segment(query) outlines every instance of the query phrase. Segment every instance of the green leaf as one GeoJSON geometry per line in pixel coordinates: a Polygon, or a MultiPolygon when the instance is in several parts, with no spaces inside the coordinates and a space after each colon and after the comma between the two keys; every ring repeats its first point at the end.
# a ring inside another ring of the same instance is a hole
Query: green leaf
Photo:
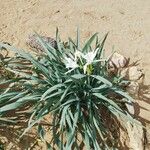
{"type": "Polygon", "coordinates": [[[87,133],[86,129],[83,130],[85,131],[84,140],[85,146],[87,150],[91,150],[90,145],[90,138],[88,134],[87,133]]]}
{"type": "Polygon", "coordinates": [[[44,100],[46,96],[54,91],[59,89],[61,87],[65,85],[63,84],[57,84],[55,85],[50,88],[41,96],[41,100],[44,100]]]}
{"type": "Polygon", "coordinates": [[[107,84],[103,84],[95,88],[92,88],[93,93],[94,92],[99,92],[97,91],[105,89],[109,87],[107,84]]]}
{"type": "Polygon", "coordinates": [[[96,75],[92,75],[90,76],[106,84],[111,87],[112,85],[112,83],[103,77],[101,76],[96,75]]]}
{"type": "Polygon", "coordinates": [[[4,106],[0,108],[0,113],[7,111],[14,110],[12,109],[17,109],[22,106],[22,105],[31,101],[34,102],[32,101],[36,101],[40,98],[37,96],[36,96],[32,95],[34,96],[27,96],[19,98],[16,102],[10,104],[4,105],[4,106]]]}
{"type": "Polygon", "coordinates": [[[99,48],[99,51],[98,51],[97,56],[98,58],[103,58],[104,56],[102,56],[103,49],[105,42],[109,33],[107,33],[101,43],[100,46],[99,46],[100,48],[99,48]],[[102,57],[101,57],[102,56],[102,57]]]}
{"type": "Polygon", "coordinates": [[[35,124],[40,122],[40,120],[44,119],[42,117],[39,119],[34,121],[30,124],[28,126],[21,135],[20,138],[21,138],[32,128],[35,124]]]}
{"type": "Polygon", "coordinates": [[[79,28],[77,28],[77,39],[76,37],[77,41],[77,45],[76,43],[77,47],[78,51],[80,48],[80,35],[79,28]]]}
{"type": "MultiPolygon", "coordinates": [[[[63,92],[62,90],[59,90],[58,92],[56,92],[50,95],[45,97],[43,100],[45,100],[49,102],[49,101],[53,101],[53,99],[55,100],[57,96],[60,96],[63,92]],[[52,98],[53,98],[53,99],[52,98]],[[55,99],[54,98],[55,98],[55,99]]],[[[41,101],[42,101],[42,100],[41,101]]]]}
{"type": "Polygon", "coordinates": [[[48,142],[46,142],[47,150],[53,150],[51,146],[48,142]]]}
{"type": "Polygon", "coordinates": [[[65,117],[66,119],[66,114],[69,107],[69,105],[65,106],[64,106],[61,114],[63,115],[61,115],[60,124],[60,129],[61,129],[65,126],[66,122],[66,121],[65,117]]]}
{"type": "Polygon", "coordinates": [[[27,53],[23,50],[16,49],[14,46],[10,46],[6,44],[1,43],[3,44],[1,44],[0,42],[0,46],[1,45],[7,49],[9,49],[15,52],[16,53],[17,53],[27,60],[31,61],[35,67],[39,68],[43,73],[44,75],[48,77],[49,73],[48,69],[42,65],[37,61],[33,58],[31,54],[27,53]]]}
{"type": "Polygon", "coordinates": [[[20,98],[16,101],[19,103],[24,102],[22,103],[27,102],[31,102],[29,101],[34,102],[32,101],[37,101],[41,98],[40,97],[39,95],[28,95],[30,96],[27,95],[25,96],[20,98]]]}
{"type": "Polygon", "coordinates": [[[44,137],[45,135],[45,131],[43,127],[39,124],[38,127],[38,133],[40,137],[43,141],[45,141],[44,137]]]}
{"type": "Polygon", "coordinates": [[[42,46],[46,53],[49,57],[51,60],[56,58],[56,55],[54,53],[55,49],[50,45],[49,45],[45,42],[44,41],[40,36],[39,34],[35,33],[37,37],[36,37],[40,44],[42,46]],[[49,51],[49,49],[50,49],[50,50],[49,51]]]}
{"type": "Polygon", "coordinates": [[[8,104],[0,108],[0,113],[8,111],[15,109],[17,109],[25,103],[21,102],[13,102],[15,103],[8,104]]]}
{"type": "Polygon", "coordinates": [[[113,101],[107,98],[100,93],[94,93],[92,94],[101,100],[107,102],[107,104],[111,105],[112,106],[116,109],[120,111],[121,112],[123,112],[123,110],[113,101]]]}
{"type": "Polygon", "coordinates": [[[62,102],[65,97],[67,94],[67,93],[69,90],[71,86],[71,83],[64,91],[60,99],[60,102],[62,102]]]}
{"type": "Polygon", "coordinates": [[[88,47],[89,47],[94,40],[98,34],[99,33],[96,33],[87,41],[82,50],[83,52],[87,52],[88,47]]]}
{"type": "Polygon", "coordinates": [[[70,77],[76,79],[81,79],[87,76],[83,74],[75,74],[70,77]]]}
{"type": "Polygon", "coordinates": [[[123,91],[120,89],[116,88],[112,88],[115,92],[124,97],[127,98],[130,103],[135,101],[134,100],[131,96],[130,97],[128,93],[123,91]]]}
{"type": "Polygon", "coordinates": [[[68,112],[68,111],[67,109],[66,118],[66,122],[69,126],[70,130],[74,129],[73,128],[73,125],[72,125],[70,116],[68,112]]]}
{"type": "Polygon", "coordinates": [[[67,144],[66,142],[66,147],[69,147],[69,149],[72,145],[74,141],[75,136],[75,132],[77,125],[79,117],[80,111],[80,104],[78,103],[77,102],[76,109],[74,116],[73,128],[71,132],[68,137],[67,144]]]}

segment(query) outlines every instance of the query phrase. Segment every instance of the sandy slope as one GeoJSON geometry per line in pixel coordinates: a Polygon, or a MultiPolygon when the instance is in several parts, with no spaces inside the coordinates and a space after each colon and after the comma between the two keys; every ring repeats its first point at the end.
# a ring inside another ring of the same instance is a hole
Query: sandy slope
{"type": "MultiPolygon", "coordinates": [[[[145,82],[148,86],[150,83],[150,78],[149,80],[150,72],[150,0],[0,0],[0,41],[6,41],[22,48],[26,47],[25,46],[25,41],[28,35],[34,31],[36,31],[41,34],[54,37],[56,27],[59,27],[60,33],[62,38],[67,39],[68,36],[75,37],[77,25],[81,30],[81,36],[83,40],[96,32],[99,32],[101,37],[102,36],[109,31],[109,36],[105,45],[106,51],[111,52],[113,44],[115,46],[115,50],[122,52],[124,55],[129,56],[134,60],[141,59],[141,66],[144,70],[146,74],[146,78],[145,82]]],[[[143,116],[148,119],[150,115],[150,108],[147,102],[139,102],[147,109],[140,109],[143,116]]]]}

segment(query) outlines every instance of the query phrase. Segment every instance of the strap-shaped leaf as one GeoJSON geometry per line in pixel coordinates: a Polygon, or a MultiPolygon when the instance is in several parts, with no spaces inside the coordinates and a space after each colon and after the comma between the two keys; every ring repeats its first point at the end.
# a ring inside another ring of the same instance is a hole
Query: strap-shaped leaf
{"type": "Polygon", "coordinates": [[[90,46],[95,39],[98,34],[99,33],[95,33],[85,44],[82,50],[83,52],[87,52],[88,47],[90,47],[90,46]]]}
{"type": "Polygon", "coordinates": [[[44,100],[46,96],[53,92],[53,91],[57,90],[59,90],[57,89],[61,87],[65,85],[63,84],[57,84],[55,85],[50,88],[41,96],[41,100],[44,100]]]}
{"type": "Polygon", "coordinates": [[[40,137],[43,141],[45,141],[44,137],[45,135],[45,131],[41,124],[39,124],[38,127],[38,133],[40,137]]]}
{"type": "Polygon", "coordinates": [[[76,42],[77,48],[79,51],[80,47],[80,32],[78,27],[77,29],[77,35],[76,42]]]}
{"type": "Polygon", "coordinates": [[[71,76],[71,78],[76,79],[81,79],[87,76],[83,74],[75,74],[71,76]]]}
{"type": "MultiPolygon", "coordinates": [[[[113,101],[107,98],[100,93],[93,93],[93,95],[100,99],[102,101],[104,101],[109,105],[113,106],[113,107],[121,112],[123,112],[123,110],[117,105],[118,104],[113,101]]],[[[102,103],[103,102],[101,102],[101,103],[102,103]]]]}
{"type": "Polygon", "coordinates": [[[131,103],[135,101],[134,100],[127,92],[123,91],[120,89],[116,88],[112,88],[114,91],[115,92],[124,97],[128,99],[127,100],[131,103]]]}
{"type": "Polygon", "coordinates": [[[111,88],[112,84],[109,80],[108,80],[101,76],[97,75],[91,75],[91,77],[92,77],[110,86],[111,88]]]}

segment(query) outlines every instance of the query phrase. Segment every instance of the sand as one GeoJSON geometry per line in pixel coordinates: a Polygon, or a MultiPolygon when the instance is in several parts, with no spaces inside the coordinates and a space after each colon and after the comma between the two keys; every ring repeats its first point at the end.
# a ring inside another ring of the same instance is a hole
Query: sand
{"type": "Polygon", "coordinates": [[[150,16],[149,18],[150,10],[150,0],[84,0],[1,0],[0,5],[0,41],[6,41],[17,46],[21,48],[25,48],[25,41],[29,34],[35,31],[43,35],[55,37],[55,31],[57,26],[59,28],[61,37],[65,40],[69,37],[67,36],[75,37],[76,31],[77,26],[79,26],[81,31],[81,37],[83,40],[88,38],[88,37],[98,31],[101,37],[103,37],[105,33],[109,32],[109,35],[105,45],[106,51],[111,51],[113,46],[115,47],[115,50],[122,52],[124,55],[129,56],[135,60],[141,59],[140,63],[146,74],[146,84],[150,84],[150,80],[148,78],[150,75],[150,68],[149,70],[150,62],[150,16]]]}
{"type": "MultiPolygon", "coordinates": [[[[111,52],[113,45],[115,50],[120,52],[126,56],[131,58],[131,60],[140,60],[140,66],[144,71],[146,75],[145,78],[145,84],[150,86],[150,78],[149,80],[150,72],[150,0],[0,0],[0,41],[8,42],[18,47],[25,49],[27,48],[25,42],[29,34],[35,31],[42,35],[48,36],[55,37],[55,31],[58,26],[60,33],[62,39],[67,40],[68,36],[75,38],[77,28],[79,25],[81,33],[81,37],[83,41],[96,32],[99,32],[100,37],[104,37],[105,33],[109,32],[109,35],[105,45],[106,52],[111,52]]],[[[150,108],[148,100],[150,100],[150,96],[146,101],[139,101],[139,104],[143,106],[141,109],[140,113],[143,118],[150,121],[150,108]]]]}
{"type": "Polygon", "coordinates": [[[149,67],[150,63],[150,27],[150,20],[149,16],[150,12],[150,0],[84,0],[1,0],[0,7],[0,41],[6,41],[17,46],[21,48],[25,48],[25,41],[30,33],[32,33],[35,31],[43,35],[55,37],[55,31],[57,26],[59,28],[61,37],[65,40],[69,37],[67,36],[75,37],[76,31],[77,26],[79,26],[81,31],[81,37],[83,40],[88,38],[88,37],[96,32],[99,32],[101,38],[105,33],[109,32],[109,35],[105,45],[106,51],[111,51],[113,46],[115,47],[114,49],[135,60],[141,60],[140,63],[146,74],[146,84],[150,84],[150,80],[148,78],[150,75],[150,71],[149,67]]]}

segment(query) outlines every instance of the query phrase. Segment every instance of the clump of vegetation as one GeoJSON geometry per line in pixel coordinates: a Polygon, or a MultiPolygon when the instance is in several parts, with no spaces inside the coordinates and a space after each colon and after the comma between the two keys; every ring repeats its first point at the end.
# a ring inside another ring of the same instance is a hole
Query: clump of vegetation
{"type": "Polygon", "coordinates": [[[104,45],[107,35],[100,41],[96,32],[81,48],[79,33],[77,30],[77,37],[75,42],[69,38],[68,42],[64,44],[60,39],[57,31],[56,36],[57,48],[52,47],[49,43],[45,43],[43,39],[39,37],[37,38],[43,48],[43,53],[40,57],[37,53],[33,55],[22,50],[19,50],[6,44],[1,44],[1,46],[14,51],[17,55],[18,62],[14,62],[13,65],[7,65],[6,69],[15,74],[15,79],[10,79],[10,82],[13,82],[13,86],[6,91],[1,93],[0,98],[0,102],[5,100],[5,105],[1,106],[0,113],[2,116],[7,112],[23,107],[24,105],[33,104],[30,109],[31,115],[28,122],[28,126],[25,130],[22,136],[35,125],[38,124],[38,131],[42,140],[46,142],[49,149],[81,149],[81,145],[85,146],[87,150],[93,149],[97,150],[102,149],[110,149],[110,147],[118,147],[114,141],[116,140],[112,129],[108,128],[108,118],[106,118],[109,113],[109,118],[115,120],[114,123],[119,121],[122,117],[128,120],[133,120],[125,107],[125,103],[132,105],[133,99],[122,89],[123,79],[119,77],[110,75],[108,68],[109,57],[104,57],[104,45]],[[52,119],[52,123],[49,124],[51,129],[52,137],[51,141],[45,141],[45,130],[40,123],[47,114],[51,114],[52,119]]]}

